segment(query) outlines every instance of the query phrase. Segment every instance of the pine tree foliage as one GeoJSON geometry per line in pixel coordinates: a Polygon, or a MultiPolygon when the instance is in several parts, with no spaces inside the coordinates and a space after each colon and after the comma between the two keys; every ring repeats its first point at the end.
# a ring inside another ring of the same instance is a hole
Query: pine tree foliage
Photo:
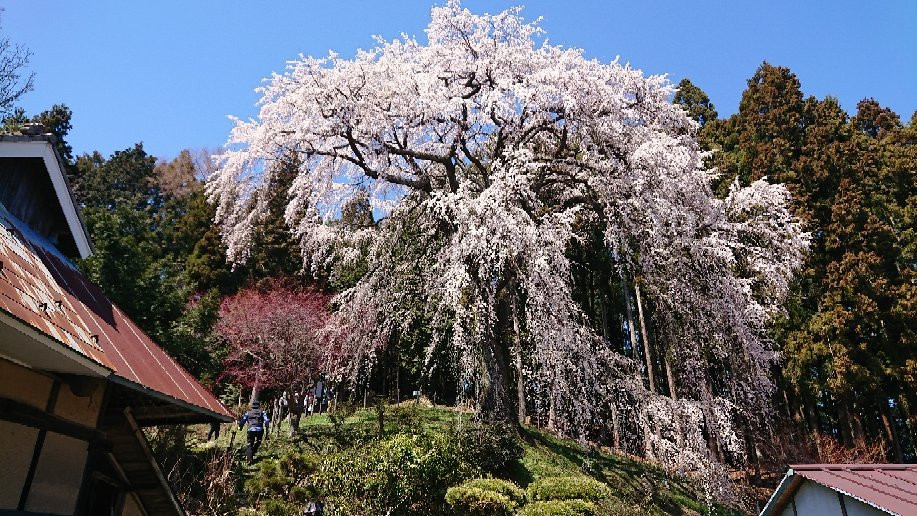
{"type": "Polygon", "coordinates": [[[885,442],[889,460],[899,462],[912,452],[915,434],[913,365],[915,353],[914,266],[914,192],[915,154],[914,123],[904,126],[897,115],[871,98],[859,102],[856,115],[851,118],[832,97],[821,100],[803,96],[799,79],[789,69],[763,63],[749,81],[737,115],[707,124],[701,135],[714,153],[711,160],[722,173],[721,185],[737,180],[743,185],[763,177],[784,183],[792,194],[792,208],[812,235],[811,249],[788,297],[786,315],[775,327],[774,335],[783,357],[780,380],[783,406],[795,425],[807,427],[816,449],[822,434],[837,436],[846,447],[879,439],[885,442]]]}

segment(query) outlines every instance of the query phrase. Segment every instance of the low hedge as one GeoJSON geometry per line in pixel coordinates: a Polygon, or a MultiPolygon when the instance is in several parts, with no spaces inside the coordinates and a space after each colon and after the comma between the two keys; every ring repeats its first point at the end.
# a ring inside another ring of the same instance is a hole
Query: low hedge
{"type": "Polygon", "coordinates": [[[520,516],[599,516],[599,508],[592,502],[577,499],[575,500],[560,500],[540,501],[534,502],[522,508],[517,514],[520,516]]]}
{"type": "Polygon", "coordinates": [[[509,497],[499,493],[475,487],[459,486],[447,489],[446,500],[456,514],[463,516],[510,516],[514,514],[516,505],[509,497]]]}
{"type": "Polygon", "coordinates": [[[481,489],[503,495],[509,498],[515,505],[520,506],[524,504],[526,500],[526,495],[525,491],[512,482],[500,479],[488,478],[479,478],[464,482],[461,486],[481,489]]]}
{"type": "Polygon", "coordinates": [[[547,477],[535,481],[528,488],[529,498],[533,501],[568,500],[578,500],[597,501],[609,498],[612,494],[610,489],[606,484],[589,477],[547,477]]]}

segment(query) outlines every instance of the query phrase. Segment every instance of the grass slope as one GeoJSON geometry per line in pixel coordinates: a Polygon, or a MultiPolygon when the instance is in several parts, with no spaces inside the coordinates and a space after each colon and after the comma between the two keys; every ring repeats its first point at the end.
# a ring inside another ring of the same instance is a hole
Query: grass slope
{"type": "MultiPolygon", "coordinates": [[[[614,493],[614,506],[620,509],[620,514],[742,514],[736,510],[706,503],[701,489],[690,480],[670,475],[654,465],[638,459],[618,455],[558,437],[541,429],[526,427],[522,431],[523,456],[506,478],[524,488],[534,481],[544,477],[586,475],[607,484],[614,493]]],[[[302,418],[298,442],[318,452],[345,433],[361,432],[365,435],[378,435],[379,417],[378,410],[364,409],[330,417],[326,414],[302,418]]],[[[405,403],[397,406],[385,407],[383,419],[384,434],[388,436],[405,431],[445,432],[448,427],[470,421],[470,414],[445,407],[435,407],[405,403]]],[[[289,423],[285,421],[279,430],[273,429],[258,454],[259,460],[279,458],[295,445],[289,436],[289,423]]],[[[241,464],[245,440],[242,431],[235,435],[225,429],[218,441],[205,442],[199,436],[191,447],[200,453],[215,449],[226,449],[232,440],[237,458],[241,464]]],[[[235,473],[241,477],[239,486],[258,469],[256,465],[239,465],[235,473]]],[[[198,436],[206,435],[206,429],[200,429],[198,436]]]]}

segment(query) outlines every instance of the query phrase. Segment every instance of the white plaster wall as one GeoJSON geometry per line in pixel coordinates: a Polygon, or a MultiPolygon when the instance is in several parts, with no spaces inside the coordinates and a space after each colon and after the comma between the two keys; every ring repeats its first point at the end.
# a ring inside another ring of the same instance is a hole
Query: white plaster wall
{"type": "Polygon", "coordinates": [[[52,432],[47,432],[26,505],[26,511],[57,514],[72,514],[74,513],[88,453],[88,443],[83,441],[52,432]]]}
{"type": "Polygon", "coordinates": [[[3,444],[3,454],[0,463],[0,510],[16,510],[25,480],[34,451],[34,447],[39,431],[30,427],[0,420],[0,440],[3,444]]]}
{"type": "MultiPolygon", "coordinates": [[[[795,493],[796,513],[800,516],[820,515],[831,516],[842,516],[842,511],[838,497],[838,492],[814,482],[806,480],[795,493]]],[[[848,496],[844,495],[844,503],[848,516],[874,516],[888,514],[848,496]]],[[[780,516],[794,516],[792,504],[787,504],[780,516]]]]}
{"type": "Polygon", "coordinates": [[[140,507],[136,499],[132,494],[128,493],[125,497],[125,501],[121,516],[145,516],[144,511],[140,507]]]}
{"type": "Polygon", "coordinates": [[[105,385],[104,381],[84,377],[84,396],[77,396],[68,384],[62,384],[59,390],[58,396],[54,406],[53,413],[66,419],[92,428],[96,427],[104,393],[105,385]]]}
{"type": "Polygon", "coordinates": [[[845,495],[845,505],[848,516],[866,516],[887,515],[887,513],[880,511],[874,507],[851,497],[845,495]]]}
{"type": "Polygon", "coordinates": [[[805,481],[796,492],[795,499],[797,512],[800,516],[809,515],[842,516],[842,511],[836,492],[823,486],[810,481],[805,481]]]}
{"type": "Polygon", "coordinates": [[[46,409],[53,382],[49,377],[4,359],[0,358],[0,396],[31,405],[42,410],[46,409]]]}

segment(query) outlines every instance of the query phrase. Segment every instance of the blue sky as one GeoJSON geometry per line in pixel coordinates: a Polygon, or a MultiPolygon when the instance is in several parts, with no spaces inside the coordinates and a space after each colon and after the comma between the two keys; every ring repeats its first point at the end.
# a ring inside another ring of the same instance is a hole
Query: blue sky
{"type": "MultiPolygon", "coordinates": [[[[358,48],[372,46],[371,35],[378,34],[390,39],[405,31],[422,39],[432,0],[255,2],[151,1],[146,3],[115,1],[67,2],[44,0],[2,1],[2,33],[33,50],[31,69],[36,72],[36,88],[19,103],[32,114],[64,101],[75,113],[70,141],[77,153],[99,150],[107,155],[141,140],[149,152],[164,159],[175,156],[182,148],[220,147],[231,126],[225,115],[255,116],[256,88],[270,72],[282,72],[286,61],[300,54],[325,55],[330,48],[347,57],[358,48]]],[[[800,78],[805,94],[837,97],[849,112],[860,98],[871,96],[898,112],[906,121],[917,107],[917,1],[666,1],[492,1],[466,0],[463,5],[477,12],[496,12],[512,5],[524,4],[526,18],[541,16],[550,42],[585,49],[588,55],[608,62],[616,56],[647,73],[668,73],[673,82],[687,76],[708,92],[721,115],[735,112],[746,81],[763,60],[790,67],[800,78]]]]}

